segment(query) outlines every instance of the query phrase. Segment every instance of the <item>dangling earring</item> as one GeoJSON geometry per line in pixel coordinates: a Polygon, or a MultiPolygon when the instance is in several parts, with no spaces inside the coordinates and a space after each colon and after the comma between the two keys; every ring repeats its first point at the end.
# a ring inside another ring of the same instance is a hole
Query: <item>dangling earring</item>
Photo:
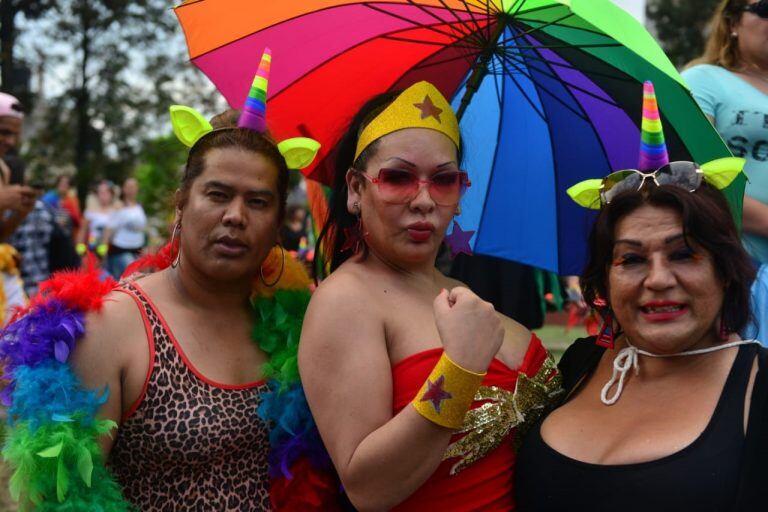
{"type": "Polygon", "coordinates": [[[456,216],[460,216],[462,212],[460,204],[456,206],[455,215],[456,216]]]}
{"type": "Polygon", "coordinates": [[[615,347],[615,343],[613,323],[613,316],[608,312],[604,317],[604,321],[596,339],[595,344],[605,348],[612,349],[615,347]]]}
{"type": "Polygon", "coordinates": [[[352,251],[354,255],[359,252],[364,242],[365,237],[368,233],[365,233],[362,218],[359,207],[359,205],[356,201],[353,205],[354,212],[357,217],[357,222],[352,226],[344,228],[343,233],[344,233],[345,241],[340,250],[342,252],[352,251]]]}
{"type": "Polygon", "coordinates": [[[722,341],[723,340],[727,340],[732,332],[725,322],[721,316],[720,322],[719,335],[722,341]]]}
{"type": "Polygon", "coordinates": [[[281,244],[277,244],[281,251],[281,264],[280,271],[276,279],[272,283],[267,283],[264,277],[263,268],[263,262],[260,268],[260,278],[263,284],[268,287],[274,287],[278,283],[282,276],[285,268],[285,253],[284,249],[281,244]]]}
{"type": "Polygon", "coordinates": [[[178,240],[179,235],[181,228],[181,223],[180,221],[175,224],[170,242],[170,253],[173,254],[174,248],[178,242],[178,247],[176,247],[176,257],[172,260],[171,265],[173,269],[177,268],[180,262],[180,239],[178,240]]]}
{"type": "Polygon", "coordinates": [[[599,308],[605,308],[605,312],[600,315],[603,317],[603,322],[594,344],[609,349],[614,349],[615,345],[615,339],[614,320],[612,311],[606,302],[602,299],[598,299],[594,301],[594,305],[599,308]]]}

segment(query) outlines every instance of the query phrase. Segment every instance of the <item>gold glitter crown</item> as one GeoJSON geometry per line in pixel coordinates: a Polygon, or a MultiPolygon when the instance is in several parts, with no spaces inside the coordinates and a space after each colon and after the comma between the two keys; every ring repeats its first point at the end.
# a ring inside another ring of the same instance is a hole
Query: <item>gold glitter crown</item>
{"type": "Polygon", "coordinates": [[[363,150],[376,140],[388,134],[407,128],[427,128],[443,133],[453,141],[457,148],[460,146],[460,136],[458,120],[451,106],[437,88],[428,82],[421,81],[408,88],[399,95],[396,100],[387,107],[367,125],[360,135],[356,146],[355,160],[359,157],[363,150]]]}

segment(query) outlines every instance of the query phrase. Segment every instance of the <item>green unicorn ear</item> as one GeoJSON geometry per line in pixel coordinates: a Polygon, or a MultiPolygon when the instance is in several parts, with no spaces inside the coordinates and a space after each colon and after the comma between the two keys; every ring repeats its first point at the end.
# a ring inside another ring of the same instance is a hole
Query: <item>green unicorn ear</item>
{"type": "Polygon", "coordinates": [[[704,175],[704,179],[710,184],[716,187],[717,189],[722,190],[729,186],[742,171],[747,161],[743,158],[731,157],[714,160],[706,163],[700,167],[704,175]]]}
{"type": "Polygon", "coordinates": [[[603,179],[589,179],[576,184],[567,189],[567,194],[579,205],[586,208],[599,210],[601,206],[600,191],[603,179]]]}
{"type": "Polygon", "coordinates": [[[314,160],[320,148],[320,143],[312,139],[303,137],[295,137],[297,138],[286,139],[278,144],[278,149],[285,159],[289,169],[299,170],[308,167],[314,160]]]}
{"type": "Polygon", "coordinates": [[[191,148],[201,137],[214,130],[211,125],[199,112],[192,108],[180,105],[172,105],[170,108],[170,115],[174,133],[180,142],[186,146],[191,148]]]}

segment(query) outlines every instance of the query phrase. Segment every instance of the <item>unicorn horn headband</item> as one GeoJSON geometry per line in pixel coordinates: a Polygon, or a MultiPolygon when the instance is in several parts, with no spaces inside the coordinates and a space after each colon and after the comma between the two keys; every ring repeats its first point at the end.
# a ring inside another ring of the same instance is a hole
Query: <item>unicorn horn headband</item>
{"type": "MultiPolygon", "coordinates": [[[[652,82],[646,81],[643,87],[643,110],[642,115],[640,152],[637,170],[644,172],[652,172],[670,163],[662,125],[658,103],[652,82]]],[[[721,190],[729,186],[743,170],[746,161],[741,158],[730,157],[711,161],[700,166],[704,179],[711,185],[721,190]]],[[[603,179],[589,179],[572,186],[567,191],[568,195],[579,205],[591,209],[601,209],[601,192],[604,186],[603,179]]]]}
{"type": "MultiPolygon", "coordinates": [[[[238,121],[237,129],[247,129],[262,134],[267,131],[266,115],[268,82],[272,58],[270,48],[265,48],[260,63],[238,121]]],[[[206,119],[196,110],[190,107],[179,105],[174,105],[169,108],[174,133],[181,143],[191,148],[204,136],[215,131],[236,129],[234,128],[223,128],[214,130],[210,122],[206,119]]],[[[302,169],[309,166],[314,160],[321,145],[315,140],[304,137],[297,137],[284,140],[277,144],[278,149],[285,159],[289,169],[302,169]]]]}

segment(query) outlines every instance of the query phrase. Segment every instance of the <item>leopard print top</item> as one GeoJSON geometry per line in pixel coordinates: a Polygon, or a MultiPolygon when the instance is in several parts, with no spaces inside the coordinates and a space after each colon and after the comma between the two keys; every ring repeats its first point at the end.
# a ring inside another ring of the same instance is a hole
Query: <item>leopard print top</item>
{"type": "Polygon", "coordinates": [[[255,413],[262,394],[267,388],[263,381],[240,386],[217,384],[202,376],[189,362],[157,309],[136,283],[124,283],[119,290],[131,296],[139,307],[146,327],[150,351],[150,368],[142,395],[123,418],[107,464],[122,487],[126,498],[144,512],[165,511],[257,511],[270,510],[268,487],[268,429],[255,413]]]}

